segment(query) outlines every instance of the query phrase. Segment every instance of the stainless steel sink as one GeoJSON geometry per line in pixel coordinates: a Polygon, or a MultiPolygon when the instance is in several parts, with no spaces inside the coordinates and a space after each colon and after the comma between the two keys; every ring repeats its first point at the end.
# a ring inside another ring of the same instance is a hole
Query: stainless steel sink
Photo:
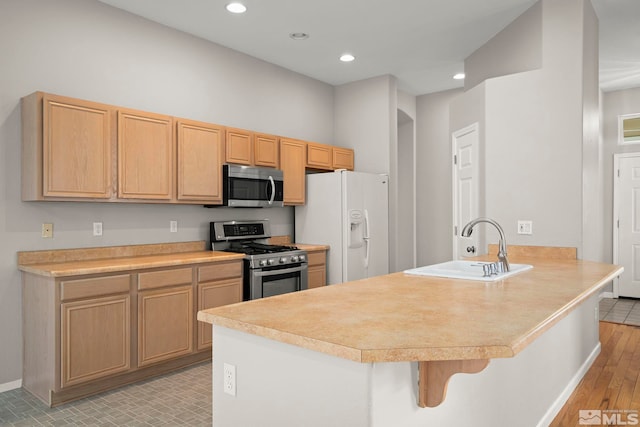
{"type": "Polygon", "coordinates": [[[454,260],[447,262],[405,270],[404,273],[412,275],[428,276],[449,278],[482,281],[488,282],[501,280],[528,270],[532,269],[533,265],[521,264],[510,264],[510,271],[501,272],[487,276],[485,274],[483,266],[493,263],[476,261],[454,260]]]}

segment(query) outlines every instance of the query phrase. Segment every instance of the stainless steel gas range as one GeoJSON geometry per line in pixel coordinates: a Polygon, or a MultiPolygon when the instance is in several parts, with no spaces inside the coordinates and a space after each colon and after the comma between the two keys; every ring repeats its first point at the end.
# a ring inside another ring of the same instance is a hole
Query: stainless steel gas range
{"type": "Polygon", "coordinates": [[[307,262],[307,252],[294,246],[272,245],[266,243],[266,239],[271,237],[270,228],[268,220],[257,220],[255,221],[238,221],[210,222],[210,233],[212,245],[212,249],[221,250],[245,254],[244,262],[243,299],[250,300],[308,289],[307,262]]]}

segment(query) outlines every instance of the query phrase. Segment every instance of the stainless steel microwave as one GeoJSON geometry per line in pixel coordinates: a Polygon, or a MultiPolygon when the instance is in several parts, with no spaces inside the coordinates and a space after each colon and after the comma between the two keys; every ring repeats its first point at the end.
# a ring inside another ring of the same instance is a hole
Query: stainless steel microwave
{"type": "Polygon", "coordinates": [[[236,207],[283,207],[283,172],[277,169],[235,165],[223,165],[223,206],[236,207]]]}

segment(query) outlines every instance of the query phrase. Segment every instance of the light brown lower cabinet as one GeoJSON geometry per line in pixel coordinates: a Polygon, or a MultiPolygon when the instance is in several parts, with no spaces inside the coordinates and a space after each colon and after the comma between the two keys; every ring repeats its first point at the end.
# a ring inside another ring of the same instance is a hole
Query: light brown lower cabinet
{"type": "Polygon", "coordinates": [[[320,250],[318,251],[308,251],[308,288],[310,289],[327,285],[326,284],[326,250],[320,250]]]}
{"type": "Polygon", "coordinates": [[[138,293],[138,366],[144,366],[164,360],[188,354],[193,351],[193,328],[194,318],[192,285],[182,287],[147,291],[138,293]]]}
{"type": "Polygon", "coordinates": [[[119,373],[128,371],[130,367],[130,294],[125,294],[63,303],[61,307],[61,353],[62,365],[61,388],[119,373]]]}
{"type": "Polygon", "coordinates": [[[196,320],[197,310],[242,301],[242,259],[176,267],[125,271],[117,273],[62,277],[53,277],[23,272],[23,387],[51,407],[142,379],[161,374],[211,358],[211,327],[196,320]]]}

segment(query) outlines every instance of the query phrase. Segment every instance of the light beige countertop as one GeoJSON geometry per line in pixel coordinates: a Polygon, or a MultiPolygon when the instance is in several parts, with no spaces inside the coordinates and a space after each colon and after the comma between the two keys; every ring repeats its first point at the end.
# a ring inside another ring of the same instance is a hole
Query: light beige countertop
{"type": "Polygon", "coordinates": [[[329,250],[330,247],[327,245],[306,244],[301,243],[295,243],[291,245],[298,247],[296,248],[307,251],[314,251],[329,250]]]}
{"type": "Polygon", "coordinates": [[[18,267],[21,271],[48,277],[79,276],[79,275],[96,274],[142,269],[236,260],[242,259],[245,255],[235,253],[206,250],[204,241],[161,244],[137,245],[43,251],[18,252],[18,267]]]}
{"type": "Polygon", "coordinates": [[[398,273],[235,304],[198,312],[199,320],[358,362],[465,360],[512,357],[623,271],[620,266],[576,260],[513,258],[512,263],[532,264],[534,268],[498,282],[483,282],[407,275],[398,273]]]}

